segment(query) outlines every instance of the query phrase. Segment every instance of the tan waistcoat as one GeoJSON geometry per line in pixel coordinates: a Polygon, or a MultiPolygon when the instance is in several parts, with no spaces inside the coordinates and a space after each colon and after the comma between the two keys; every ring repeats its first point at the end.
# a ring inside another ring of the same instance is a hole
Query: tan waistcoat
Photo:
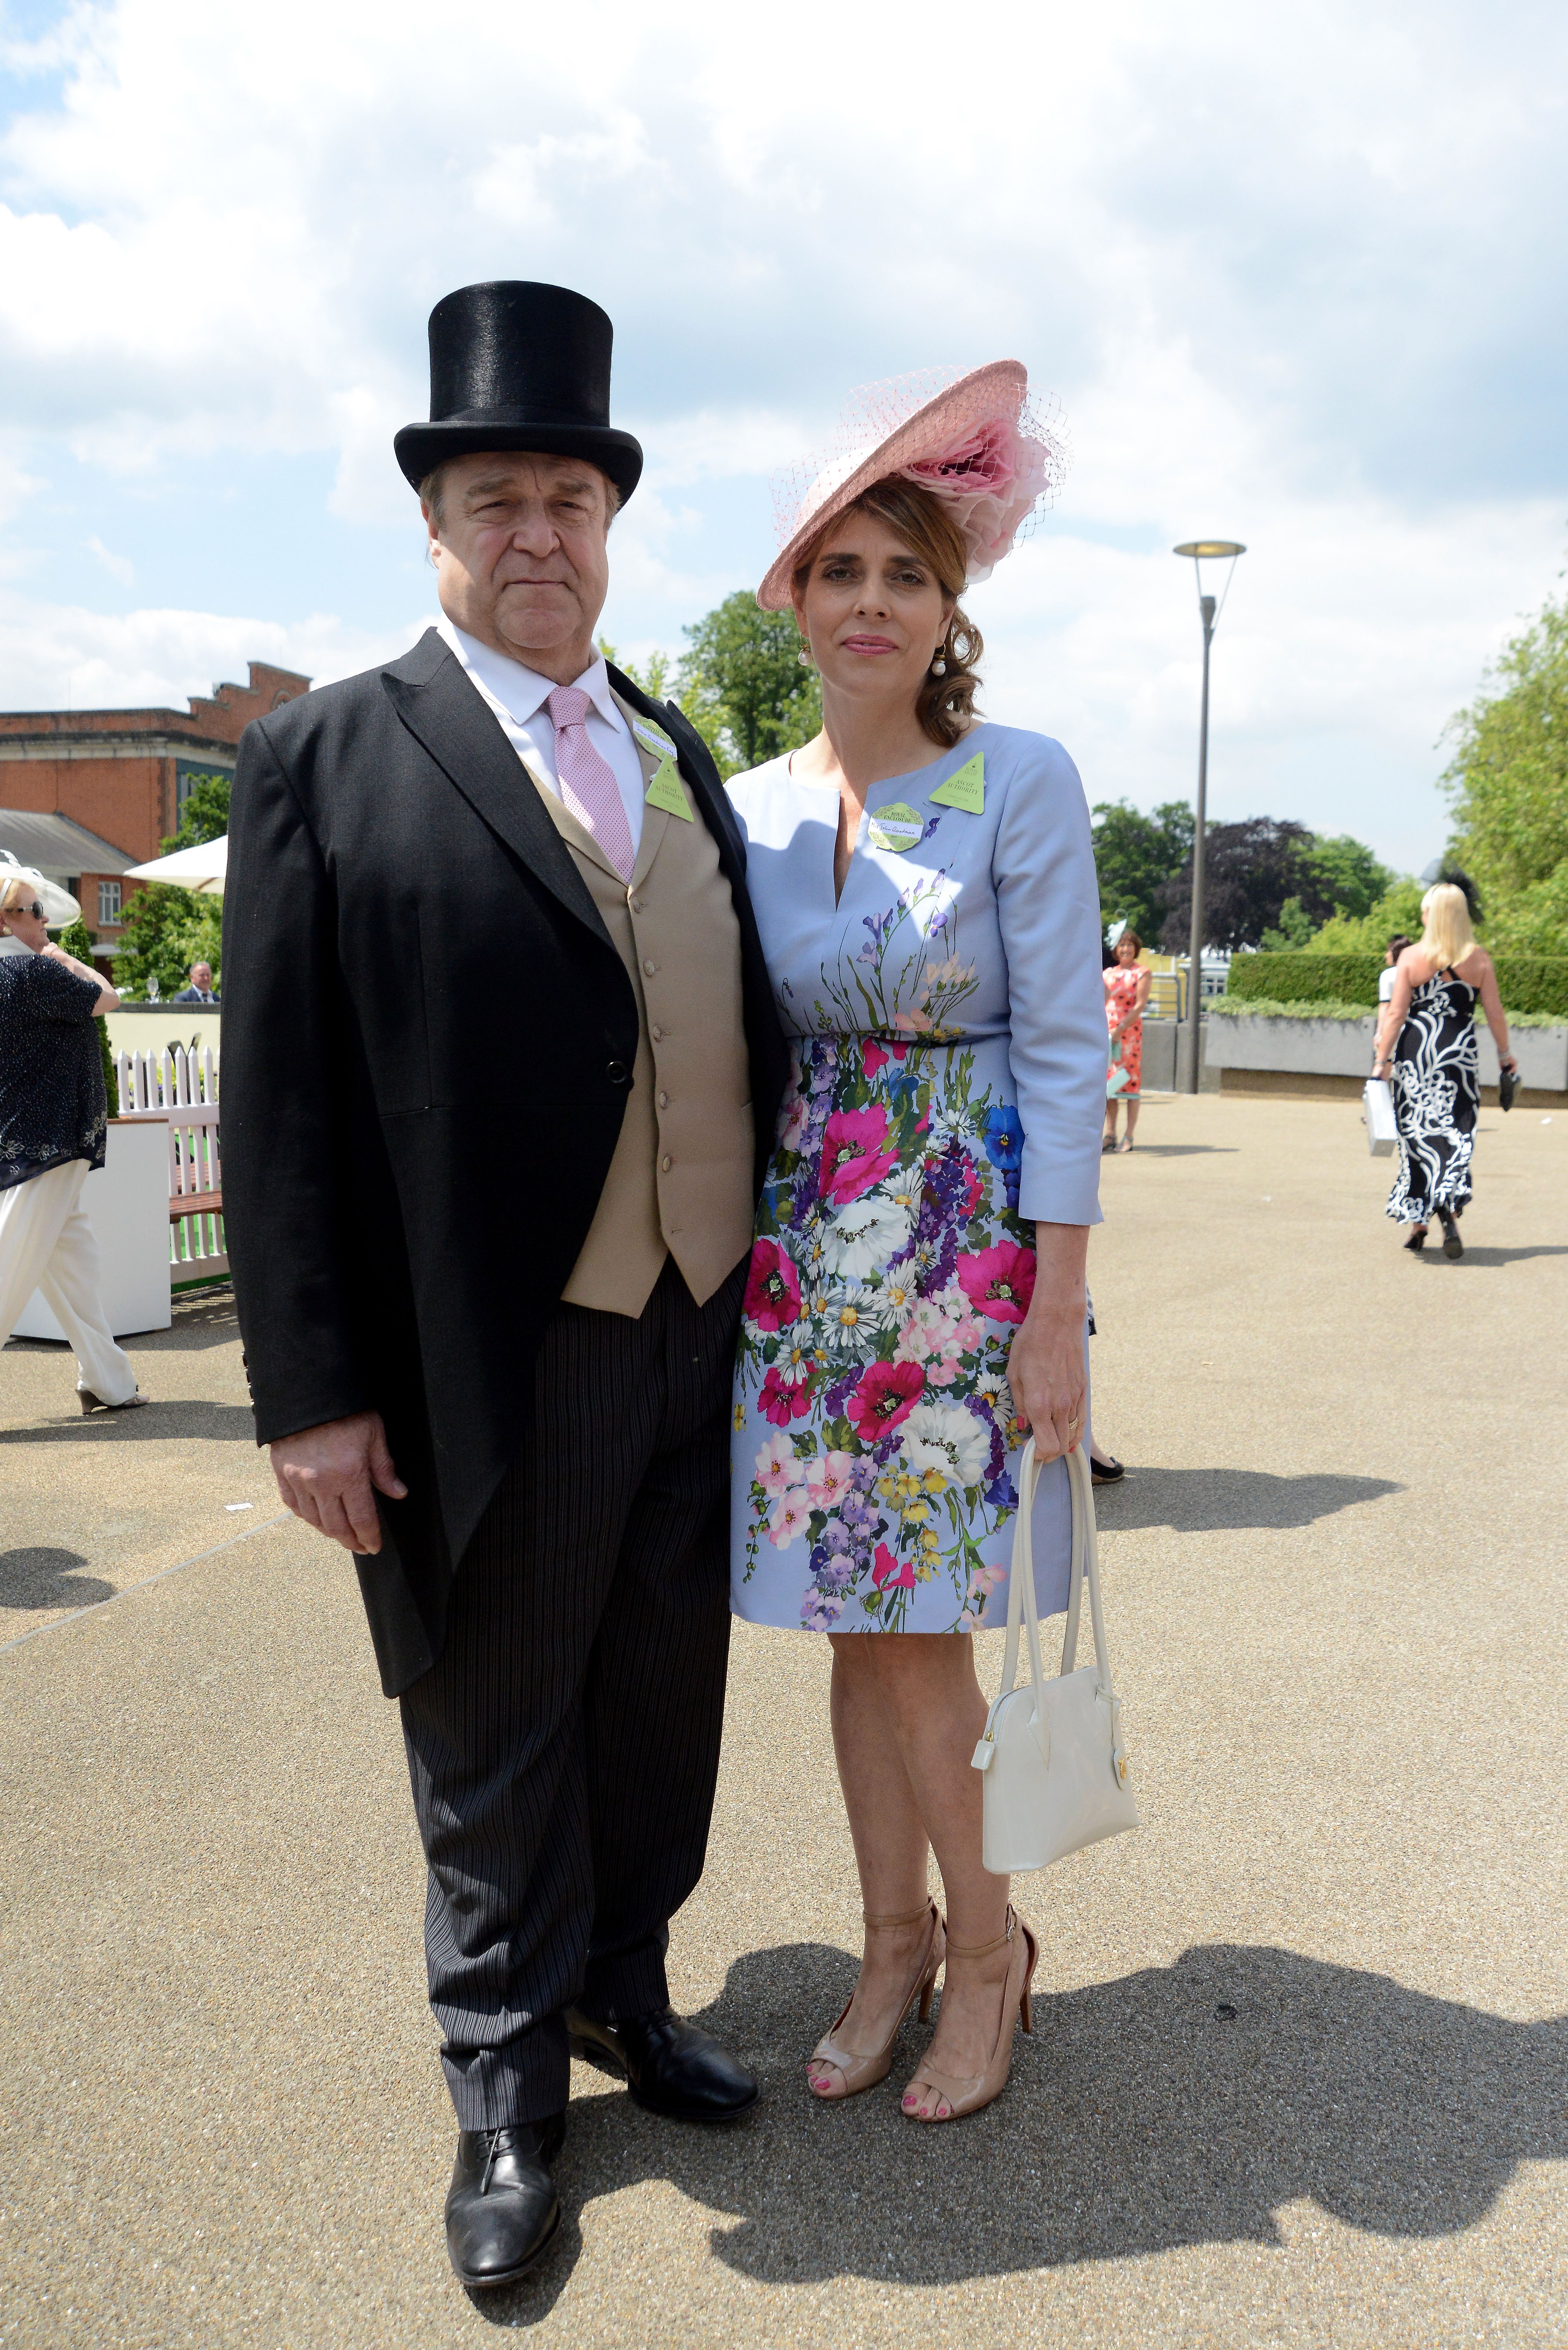
{"type": "MultiPolygon", "coordinates": [[[[524,762],[575,861],[632,982],[639,1010],[639,1044],[623,1124],[595,1218],[563,1295],[569,1303],[632,1316],[641,1314],[668,1255],[672,1255],[696,1303],[704,1303],[750,1248],[753,1235],[753,1130],[742,997],[740,934],[729,882],[721,868],[716,843],[682,783],[691,822],[645,803],[638,858],[629,888],[530,761],[524,762]]],[[[646,789],[660,761],[634,730],[646,789]]],[[[628,726],[639,716],[617,700],[628,726]]]]}

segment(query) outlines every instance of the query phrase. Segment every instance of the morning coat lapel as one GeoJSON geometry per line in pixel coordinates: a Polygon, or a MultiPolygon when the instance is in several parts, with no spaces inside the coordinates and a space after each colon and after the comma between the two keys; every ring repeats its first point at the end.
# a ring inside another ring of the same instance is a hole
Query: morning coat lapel
{"type": "Polygon", "coordinates": [[[563,905],[615,951],[602,919],[562,837],[502,727],[439,633],[432,627],[404,659],[382,671],[382,683],[402,723],[484,821],[563,905]]]}

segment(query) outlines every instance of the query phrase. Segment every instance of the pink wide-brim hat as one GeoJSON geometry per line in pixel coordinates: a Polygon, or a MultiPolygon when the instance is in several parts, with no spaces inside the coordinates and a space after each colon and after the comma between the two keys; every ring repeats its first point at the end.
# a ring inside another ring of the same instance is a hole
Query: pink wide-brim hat
{"type": "Polygon", "coordinates": [[[774,484],[779,551],[756,594],[763,610],[783,610],[790,605],[792,575],[805,548],[820,531],[874,484],[894,475],[920,484],[949,504],[970,549],[966,586],[982,581],[1011,549],[1042,502],[1054,494],[1065,473],[1067,453],[1057,421],[1043,421],[1031,404],[1026,369],[1018,360],[1005,359],[971,371],[929,370],[861,388],[851,394],[832,445],[786,470],[774,484]]]}

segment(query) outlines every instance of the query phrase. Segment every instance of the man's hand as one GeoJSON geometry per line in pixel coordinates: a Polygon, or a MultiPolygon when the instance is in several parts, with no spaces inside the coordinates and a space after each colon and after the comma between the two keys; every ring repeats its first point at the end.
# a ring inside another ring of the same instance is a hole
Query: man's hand
{"type": "Polygon", "coordinates": [[[381,1548],[381,1534],[373,1491],[399,1499],[405,1498],[408,1489],[397,1474],[379,1413],[365,1412],[308,1429],[275,1441],[268,1451],[281,1498],[294,1513],[355,1554],[374,1555],[381,1548]]]}

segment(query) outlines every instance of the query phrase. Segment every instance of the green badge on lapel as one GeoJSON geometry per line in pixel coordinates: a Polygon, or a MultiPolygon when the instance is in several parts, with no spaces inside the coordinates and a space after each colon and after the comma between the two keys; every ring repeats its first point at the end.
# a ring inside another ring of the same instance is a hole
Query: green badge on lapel
{"type": "Polygon", "coordinates": [[[983,754],[977,753],[969,762],[951,775],[945,784],[930,795],[931,804],[978,815],[983,813],[984,802],[983,754]]]}
{"type": "Polygon", "coordinates": [[[662,760],[649,785],[645,796],[646,803],[687,821],[695,821],[683,790],[674,759],[667,754],[662,760]]]}
{"type": "Polygon", "coordinates": [[[903,803],[895,803],[870,814],[868,837],[871,845],[884,851],[904,853],[919,842],[924,834],[924,820],[919,812],[903,803]]]}
{"type": "Polygon", "coordinates": [[[633,714],[630,720],[634,733],[645,747],[657,757],[672,757],[674,748],[671,739],[660,729],[639,714],[633,714]]]}

